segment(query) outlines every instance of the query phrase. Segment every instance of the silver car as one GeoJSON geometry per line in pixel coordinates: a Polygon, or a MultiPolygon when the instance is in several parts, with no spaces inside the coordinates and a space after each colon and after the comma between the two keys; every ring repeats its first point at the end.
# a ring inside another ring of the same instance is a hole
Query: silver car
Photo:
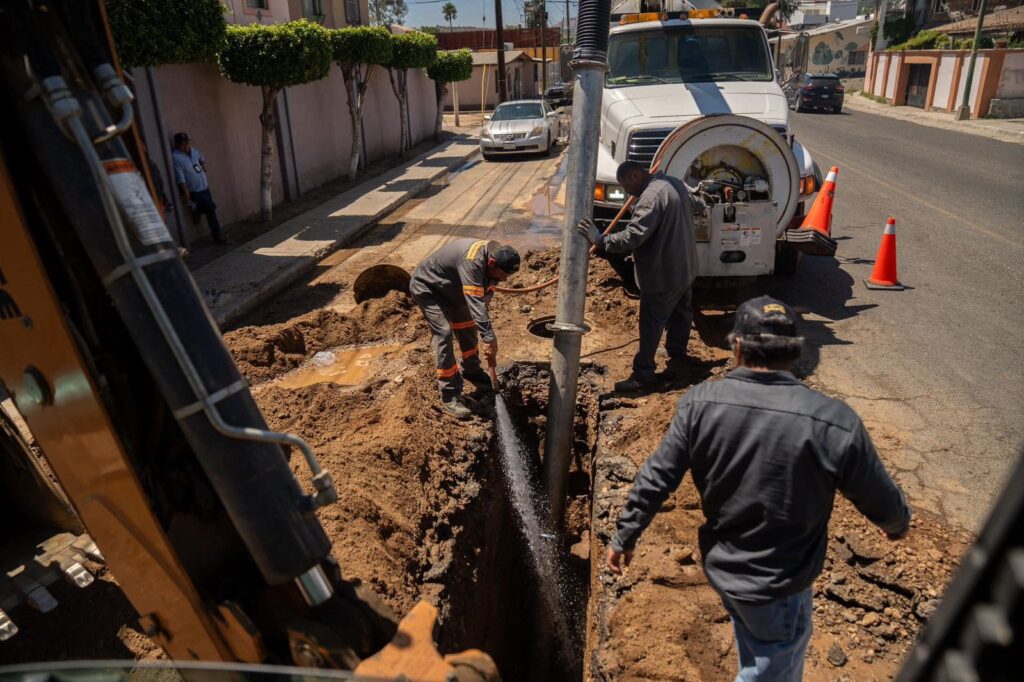
{"type": "Polygon", "coordinates": [[[540,153],[549,153],[560,136],[560,116],[544,100],[520,100],[502,103],[495,110],[492,115],[486,116],[480,135],[480,147],[485,159],[490,159],[501,154],[540,153]]]}

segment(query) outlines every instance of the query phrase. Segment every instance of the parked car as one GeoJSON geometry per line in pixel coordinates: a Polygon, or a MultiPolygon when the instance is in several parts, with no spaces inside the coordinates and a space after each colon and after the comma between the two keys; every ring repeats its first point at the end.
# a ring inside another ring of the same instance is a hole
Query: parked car
{"type": "Polygon", "coordinates": [[[517,100],[500,104],[491,115],[485,116],[485,121],[480,134],[480,148],[486,160],[501,154],[537,153],[550,153],[560,135],[560,117],[545,100],[517,100]]]}
{"type": "Polygon", "coordinates": [[[572,105],[573,95],[573,85],[570,83],[556,83],[547,88],[544,94],[544,99],[554,108],[572,105]]]}
{"type": "Polygon", "coordinates": [[[844,101],[845,88],[836,74],[805,74],[786,86],[786,93],[790,106],[798,112],[805,111],[809,109],[825,109],[837,113],[841,112],[844,101]]]}

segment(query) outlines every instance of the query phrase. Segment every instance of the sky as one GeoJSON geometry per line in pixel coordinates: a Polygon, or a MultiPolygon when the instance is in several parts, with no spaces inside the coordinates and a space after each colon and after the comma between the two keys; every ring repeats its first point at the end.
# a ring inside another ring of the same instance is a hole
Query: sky
{"type": "MultiPolygon", "coordinates": [[[[458,13],[453,26],[470,26],[494,28],[495,0],[450,0],[457,6],[458,13]],[[482,20],[486,14],[486,21],[482,20]]],[[[441,8],[447,0],[406,0],[409,10],[405,20],[405,25],[412,27],[439,25],[446,25],[441,8]]],[[[523,0],[502,0],[503,24],[510,25],[522,23],[522,14],[523,0]]],[[[564,21],[565,9],[565,0],[549,0],[547,9],[550,24],[555,27],[564,21]]],[[[570,0],[570,11],[574,15],[577,10],[578,0],[570,0]]]]}

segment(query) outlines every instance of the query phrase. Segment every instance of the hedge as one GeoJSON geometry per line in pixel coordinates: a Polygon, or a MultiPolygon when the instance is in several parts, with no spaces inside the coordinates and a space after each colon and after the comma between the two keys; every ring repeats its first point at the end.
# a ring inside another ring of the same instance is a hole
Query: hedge
{"type": "Polygon", "coordinates": [[[176,0],[172,2],[152,0],[107,0],[106,8],[111,30],[121,63],[124,67],[144,67],[197,62],[212,62],[223,44],[227,27],[223,18],[224,6],[217,0],[176,0]]]}
{"type": "Polygon", "coordinates": [[[224,44],[218,60],[222,74],[230,81],[249,85],[281,88],[323,79],[329,74],[332,56],[332,46],[328,30],[318,24],[302,20],[277,24],[252,24],[245,26],[229,26],[224,44]]]}
{"type": "Polygon", "coordinates": [[[433,80],[439,83],[447,83],[465,81],[472,77],[473,65],[473,60],[471,51],[465,48],[457,51],[441,51],[437,53],[436,59],[427,69],[427,75],[433,80]]]}

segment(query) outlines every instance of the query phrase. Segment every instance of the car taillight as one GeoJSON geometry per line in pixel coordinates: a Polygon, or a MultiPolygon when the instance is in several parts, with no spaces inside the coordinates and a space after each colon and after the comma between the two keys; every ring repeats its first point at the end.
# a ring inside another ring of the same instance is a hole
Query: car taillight
{"type": "Polygon", "coordinates": [[[806,85],[801,88],[803,91],[808,92],[812,91],[813,87],[814,86],[808,85],[806,85]]]}
{"type": "Polygon", "coordinates": [[[837,92],[843,92],[845,91],[845,87],[843,85],[839,85],[836,89],[837,92]]]}

